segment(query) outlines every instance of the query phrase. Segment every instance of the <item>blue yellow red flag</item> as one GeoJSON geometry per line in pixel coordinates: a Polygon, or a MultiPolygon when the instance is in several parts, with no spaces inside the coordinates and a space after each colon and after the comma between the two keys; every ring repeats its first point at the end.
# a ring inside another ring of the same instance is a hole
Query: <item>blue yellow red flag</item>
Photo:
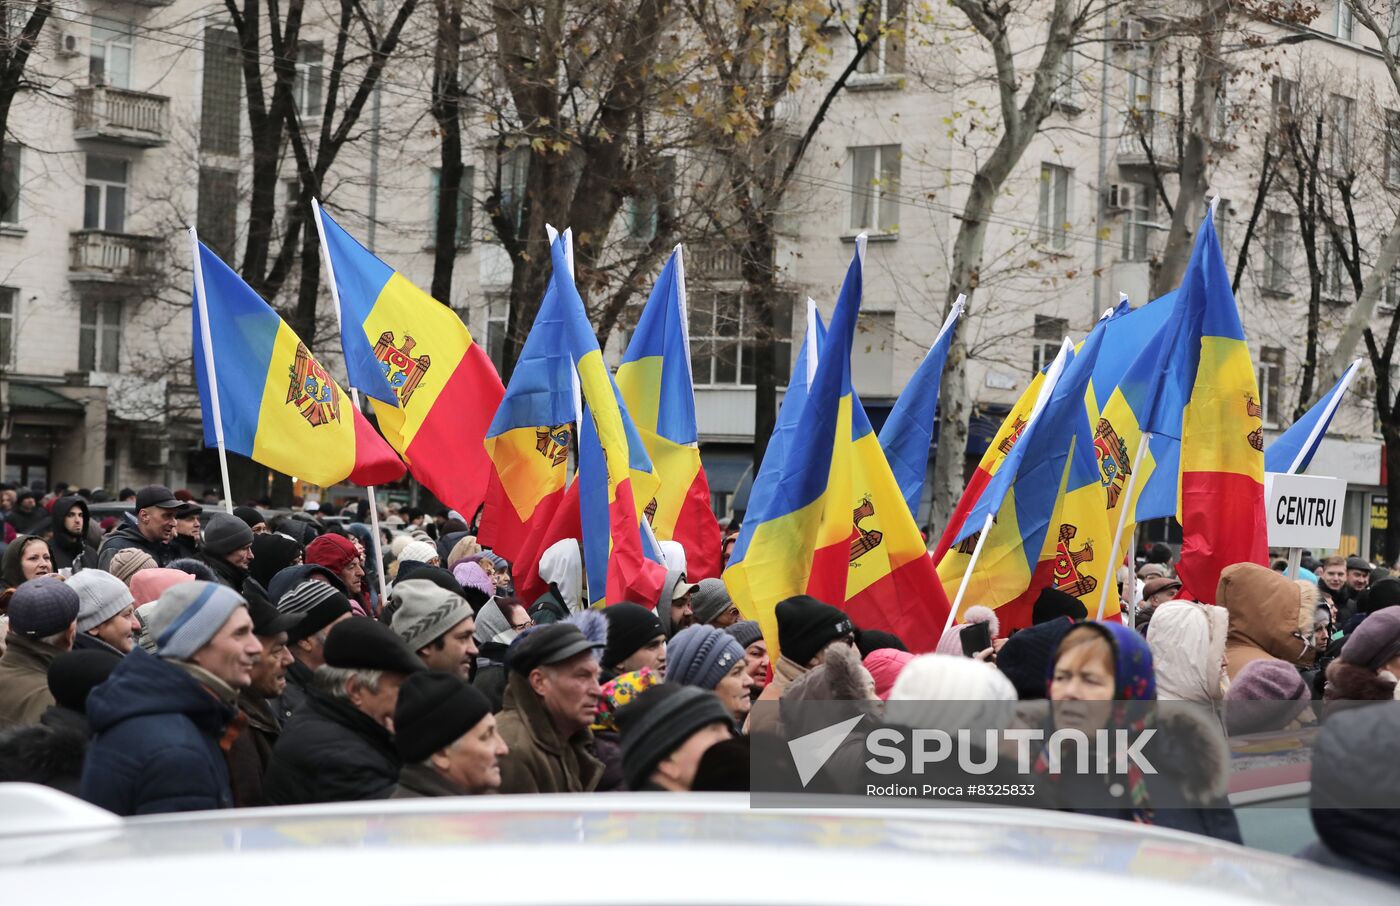
{"type": "Polygon", "coordinates": [[[357,409],[351,400],[281,317],[217,256],[194,237],[195,303],[193,307],[193,350],[206,447],[224,446],[276,471],[326,487],[348,480],[364,486],[401,479],[405,466],[357,409]]]}

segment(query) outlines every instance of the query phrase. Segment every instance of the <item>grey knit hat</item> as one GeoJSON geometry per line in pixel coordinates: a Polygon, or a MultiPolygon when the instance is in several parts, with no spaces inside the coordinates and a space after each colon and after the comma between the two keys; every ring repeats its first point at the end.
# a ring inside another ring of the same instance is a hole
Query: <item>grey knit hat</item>
{"type": "Polygon", "coordinates": [[[471,606],[466,599],[426,579],[411,579],[395,583],[390,596],[391,606],[395,608],[390,627],[415,652],[439,638],[461,622],[474,616],[471,606]]]}
{"type": "Polygon", "coordinates": [[[115,616],[126,607],[134,604],[134,598],[127,585],[115,576],[102,570],[89,569],[78,572],[65,583],[78,594],[80,605],[76,628],[80,633],[96,628],[115,616]]]}
{"type": "Polygon", "coordinates": [[[187,660],[212,639],[236,610],[247,605],[243,597],[229,587],[209,582],[193,581],[176,584],[162,593],[151,613],[148,630],[156,645],[156,653],[159,657],[177,660],[187,660]]]}
{"type": "Polygon", "coordinates": [[[221,512],[212,514],[202,533],[202,546],[204,551],[212,556],[222,558],[227,556],[235,551],[252,544],[254,537],[252,530],[242,518],[226,513],[221,512]]]}
{"type": "Polygon", "coordinates": [[[734,637],[744,649],[763,639],[760,624],[754,620],[743,620],[726,627],[724,631],[734,637]]]}
{"type": "Polygon", "coordinates": [[[736,663],[743,663],[745,659],[744,647],[731,635],[720,629],[704,625],[692,625],[680,631],[667,643],[666,678],[668,682],[714,689],[736,663]]]}
{"type": "Polygon", "coordinates": [[[734,604],[723,581],[717,578],[706,578],[699,582],[692,596],[691,604],[696,624],[709,624],[734,604]]]}

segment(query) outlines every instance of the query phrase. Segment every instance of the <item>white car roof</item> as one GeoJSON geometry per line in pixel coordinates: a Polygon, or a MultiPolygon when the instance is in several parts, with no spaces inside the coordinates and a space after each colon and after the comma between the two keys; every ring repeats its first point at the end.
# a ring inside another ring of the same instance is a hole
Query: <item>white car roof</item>
{"type": "Polygon", "coordinates": [[[269,896],[281,903],[333,903],[337,906],[434,906],[438,904],[569,904],[575,906],[790,904],[992,904],[1029,897],[1040,906],[1114,903],[1219,906],[1364,898],[1358,902],[1384,902],[1394,889],[1294,860],[1173,831],[1045,811],[979,808],[855,809],[751,809],[744,794],[612,794],[421,799],[177,814],[124,820],[44,787],[0,785],[0,885],[6,903],[56,905],[99,901],[105,906],[175,902],[246,905],[269,896]]]}

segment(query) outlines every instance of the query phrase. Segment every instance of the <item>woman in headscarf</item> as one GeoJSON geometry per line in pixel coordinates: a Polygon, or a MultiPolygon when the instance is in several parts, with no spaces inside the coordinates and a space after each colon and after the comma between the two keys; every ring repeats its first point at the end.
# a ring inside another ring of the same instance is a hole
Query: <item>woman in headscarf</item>
{"type": "MultiPolygon", "coordinates": [[[[1226,794],[1230,757],[1221,726],[1184,705],[1164,709],[1154,704],[1158,695],[1152,655],[1146,640],[1133,629],[1116,623],[1087,622],[1072,629],[1060,642],[1047,679],[1055,729],[1077,729],[1092,741],[1099,730],[1126,731],[1130,738],[1152,726],[1157,730],[1140,749],[1159,773],[1145,773],[1134,758],[1121,759],[1127,771],[1050,773],[1048,753],[1043,750],[1033,767],[1048,798],[1066,810],[1180,829],[1240,844],[1240,831],[1226,794]]],[[[1075,762],[1073,743],[1061,752],[1067,765],[1075,762]]]]}
{"type": "Polygon", "coordinates": [[[6,588],[14,588],[25,582],[54,572],[53,558],[49,543],[40,536],[29,534],[19,536],[9,544],[0,563],[0,580],[6,588]]]}

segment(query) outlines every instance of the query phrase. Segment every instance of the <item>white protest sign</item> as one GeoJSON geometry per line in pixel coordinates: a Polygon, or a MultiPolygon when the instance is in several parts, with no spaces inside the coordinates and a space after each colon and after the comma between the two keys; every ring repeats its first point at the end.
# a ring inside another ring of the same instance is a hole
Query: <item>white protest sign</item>
{"type": "Polygon", "coordinates": [[[1335,549],[1340,543],[1343,504],[1347,483],[1337,478],[1279,473],[1265,473],[1265,502],[1268,544],[1272,547],[1291,547],[1317,549],[1335,549]]]}

